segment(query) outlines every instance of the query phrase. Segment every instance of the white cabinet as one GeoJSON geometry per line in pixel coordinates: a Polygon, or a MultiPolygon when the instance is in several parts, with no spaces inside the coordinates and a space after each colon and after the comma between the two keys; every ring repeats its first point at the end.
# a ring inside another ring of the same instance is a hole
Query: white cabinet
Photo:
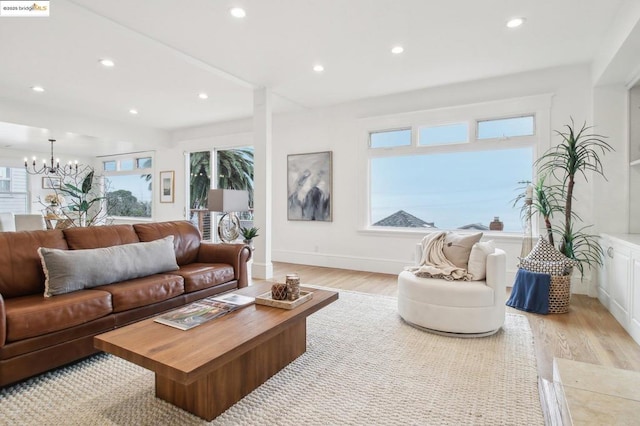
{"type": "Polygon", "coordinates": [[[628,321],[629,303],[629,294],[630,250],[626,247],[614,244],[607,248],[607,255],[610,261],[610,267],[608,272],[610,292],[610,311],[618,321],[624,325],[628,321]]]}
{"type": "Polygon", "coordinates": [[[631,310],[630,321],[628,331],[635,341],[640,344],[640,249],[632,251],[631,266],[631,288],[632,292],[631,297],[631,310]]]}
{"type": "Polygon", "coordinates": [[[612,314],[640,345],[640,234],[616,234],[614,235],[603,235],[601,242],[604,251],[603,268],[601,272],[598,293],[599,300],[607,307],[612,314]]]}

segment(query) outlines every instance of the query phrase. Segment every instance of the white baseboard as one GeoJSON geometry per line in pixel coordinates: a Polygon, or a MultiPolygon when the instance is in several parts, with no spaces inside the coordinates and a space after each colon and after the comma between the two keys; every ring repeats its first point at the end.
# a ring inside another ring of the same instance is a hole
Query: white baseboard
{"type": "Polygon", "coordinates": [[[247,265],[251,267],[251,277],[261,279],[269,279],[273,278],[273,265],[271,262],[267,263],[261,263],[252,261],[252,265],[247,265]]]}
{"type": "MultiPolygon", "coordinates": [[[[312,252],[304,252],[285,250],[274,250],[272,253],[272,261],[326,267],[397,275],[400,272],[407,266],[414,263],[413,259],[399,260],[341,255],[312,252]]],[[[514,281],[517,269],[507,269],[506,274],[507,286],[510,287],[514,281]]]]}
{"type": "Polygon", "coordinates": [[[610,297],[609,293],[602,288],[598,286],[597,289],[597,297],[602,304],[608,309],[609,309],[610,303],[610,297]]]}
{"type": "Polygon", "coordinates": [[[272,259],[273,261],[343,269],[390,274],[397,274],[403,270],[405,266],[413,264],[413,260],[398,260],[340,255],[314,252],[305,252],[285,250],[272,250],[272,259]]]}
{"type": "MultiPolygon", "coordinates": [[[[389,259],[366,257],[352,256],[312,252],[306,252],[287,250],[273,250],[272,255],[273,261],[297,264],[353,270],[397,275],[400,272],[407,266],[414,263],[413,259],[389,259]]],[[[593,293],[591,290],[591,279],[587,277],[583,280],[574,274],[572,278],[571,291],[574,294],[582,294],[589,295],[593,293]]],[[[506,272],[507,287],[511,287],[514,281],[517,270],[516,268],[508,268],[506,272]]]]}

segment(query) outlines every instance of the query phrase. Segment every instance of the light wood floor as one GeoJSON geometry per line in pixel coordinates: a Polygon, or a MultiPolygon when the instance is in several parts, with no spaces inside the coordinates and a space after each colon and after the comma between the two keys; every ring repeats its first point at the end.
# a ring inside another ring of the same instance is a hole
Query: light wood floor
{"type": "MultiPolygon", "coordinates": [[[[552,380],[552,362],[554,357],[563,358],[611,367],[640,371],[640,348],[606,309],[597,299],[582,295],[573,295],[571,301],[570,312],[566,314],[544,315],[533,314],[507,308],[507,312],[527,315],[533,332],[539,375],[546,380],[552,380]]],[[[339,289],[391,296],[397,296],[397,275],[392,275],[283,263],[274,263],[274,281],[284,282],[285,273],[296,272],[303,282],[339,289]]]]}

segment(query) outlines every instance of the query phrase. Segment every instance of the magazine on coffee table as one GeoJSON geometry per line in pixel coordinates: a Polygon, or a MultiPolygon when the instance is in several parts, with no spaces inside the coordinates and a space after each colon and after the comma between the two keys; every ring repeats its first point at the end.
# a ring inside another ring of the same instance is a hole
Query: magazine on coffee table
{"type": "Polygon", "coordinates": [[[229,293],[219,296],[212,297],[212,299],[218,301],[235,305],[241,307],[249,305],[256,302],[254,297],[242,295],[235,293],[229,293]]]}
{"type": "Polygon", "coordinates": [[[164,314],[157,317],[153,321],[183,330],[187,330],[213,319],[222,316],[239,308],[239,305],[224,302],[216,300],[212,297],[208,297],[164,314]]]}

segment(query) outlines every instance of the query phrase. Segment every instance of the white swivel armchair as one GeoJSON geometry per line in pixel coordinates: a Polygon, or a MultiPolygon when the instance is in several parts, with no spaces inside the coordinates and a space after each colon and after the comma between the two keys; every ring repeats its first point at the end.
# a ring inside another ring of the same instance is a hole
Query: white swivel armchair
{"type": "MultiPolygon", "coordinates": [[[[418,277],[413,273],[405,270],[398,275],[398,312],[405,321],[413,326],[442,334],[464,337],[476,337],[490,335],[498,331],[504,323],[505,317],[506,282],[506,255],[504,251],[497,249],[486,257],[486,279],[481,281],[450,281],[439,279],[418,277]]],[[[421,257],[422,246],[418,245],[417,260],[421,257]]]]}

